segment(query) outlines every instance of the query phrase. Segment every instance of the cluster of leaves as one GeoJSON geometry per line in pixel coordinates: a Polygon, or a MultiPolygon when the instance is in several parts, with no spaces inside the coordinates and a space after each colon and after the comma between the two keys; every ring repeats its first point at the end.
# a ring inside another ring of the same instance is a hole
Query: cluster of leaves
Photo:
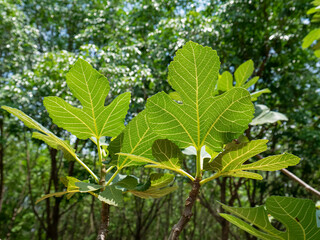
{"type": "MultiPolygon", "coordinates": [[[[235,78],[228,71],[219,76],[220,62],[216,51],[189,41],[176,55],[169,67],[169,83],[175,91],[169,95],[163,92],[157,93],[147,101],[146,108],[124,128],[124,119],[128,110],[130,99],[130,93],[122,93],[106,107],[105,101],[110,89],[108,80],[85,61],[80,58],[67,75],[67,83],[73,94],[82,104],[82,109],[74,107],[60,97],[45,97],[44,104],[53,122],[81,139],[91,139],[98,149],[99,163],[104,169],[106,163],[111,165],[99,179],[92,171],[76,154],[70,145],[19,110],[4,106],[3,108],[20,119],[29,127],[37,130],[32,137],[45,141],[50,147],[63,151],[66,158],[80,163],[91,175],[98,184],[82,181],[70,176],[61,179],[67,190],[63,192],[52,193],[44,196],[39,201],[53,196],[60,197],[66,194],[68,199],[78,192],[91,194],[109,205],[123,206],[123,193],[129,192],[141,198],[159,198],[177,189],[175,186],[170,186],[175,176],[167,173],[152,173],[147,182],[143,184],[136,176],[119,174],[124,168],[144,165],[148,168],[158,168],[173,171],[188,178],[192,181],[199,180],[201,185],[221,176],[243,177],[262,180],[262,176],[249,170],[275,171],[298,164],[300,158],[288,153],[271,156],[248,164],[248,160],[267,149],[267,140],[243,140],[233,141],[241,136],[252,120],[255,109],[252,103],[262,94],[270,91],[266,89],[250,94],[246,89],[258,82],[258,76],[248,80],[253,73],[254,69],[252,60],[245,62],[234,72],[235,78]],[[181,167],[185,157],[180,149],[195,149],[196,167],[191,173],[181,167]],[[105,136],[113,138],[109,146],[102,141],[105,136]],[[103,161],[109,152],[111,161],[103,161]],[[206,172],[215,174],[203,179],[206,172]],[[206,154],[200,154],[205,147],[206,154]]],[[[278,113],[274,118],[265,115],[272,114],[267,108],[258,112],[253,125],[262,123],[281,120],[286,120],[284,116],[278,113]]],[[[246,231],[253,232],[253,228],[222,215],[229,220],[242,226],[246,231]]],[[[247,218],[247,220],[255,224],[254,220],[247,218]]],[[[232,208],[224,207],[232,213],[232,208]]],[[[247,210],[250,215],[252,210],[247,210]]]]}

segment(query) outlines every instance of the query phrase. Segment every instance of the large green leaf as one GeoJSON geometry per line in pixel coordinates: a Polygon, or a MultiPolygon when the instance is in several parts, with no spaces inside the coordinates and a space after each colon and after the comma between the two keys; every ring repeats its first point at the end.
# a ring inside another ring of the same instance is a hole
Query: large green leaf
{"type": "Polygon", "coordinates": [[[171,186],[173,187],[168,186],[173,180],[174,179],[174,175],[170,174],[159,173],[155,173],[150,175],[150,180],[151,184],[149,188],[148,189],[143,191],[132,190],[128,191],[130,192],[136,196],[143,198],[159,198],[164,196],[176,190],[178,186],[171,186]]]}
{"type": "Polygon", "coordinates": [[[244,170],[256,170],[275,171],[290,166],[295,165],[299,163],[299,158],[291,154],[286,153],[281,155],[276,155],[267,157],[253,163],[244,164],[247,160],[264,151],[267,149],[267,140],[254,140],[252,141],[238,144],[234,142],[227,144],[226,149],[220,154],[210,163],[205,166],[204,170],[212,170],[217,172],[218,176],[227,176],[242,177],[258,179],[262,179],[262,176],[256,173],[247,172],[244,170]]]}
{"type": "Polygon", "coordinates": [[[128,110],[130,99],[130,93],[126,93],[119,95],[109,106],[104,106],[110,87],[107,79],[97,71],[88,63],[80,58],[67,75],[67,83],[75,97],[80,100],[83,107],[82,109],[74,107],[59,97],[48,97],[44,98],[44,104],[50,116],[55,124],[67,130],[81,139],[86,139],[92,137],[99,139],[102,136],[109,136],[113,137],[118,135],[124,127],[124,118],[128,110]]]}
{"type": "Polygon", "coordinates": [[[201,46],[192,42],[188,42],[183,48],[178,51],[174,60],[169,67],[169,77],[171,86],[175,89],[182,99],[182,105],[174,101],[167,95],[163,92],[157,94],[150,98],[147,103],[148,120],[153,131],[158,135],[174,142],[181,148],[192,146],[198,149],[205,145],[209,146],[213,151],[220,151],[224,144],[238,137],[247,127],[253,116],[254,109],[248,91],[242,88],[234,88],[221,95],[214,97],[212,96],[217,79],[220,62],[215,51],[210,48],[201,46]]]}
{"type": "Polygon", "coordinates": [[[126,167],[144,164],[139,161],[135,161],[131,158],[127,156],[120,155],[120,156],[114,155],[119,152],[126,153],[132,155],[144,157],[148,158],[152,158],[152,144],[158,137],[151,129],[147,120],[146,113],[145,111],[142,111],[129,123],[121,134],[115,139],[111,142],[108,149],[113,157],[117,157],[117,167],[120,169],[126,167]]]}
{"type": "Polygon", "coordinates": [[[320,228],[317,227],[316,220],[316,210],[315,205],[311,200],[272,196],[266,200],[266,207],[262,206],[253,208],[240,208],[223,205],[223,208],[229,212],[237,216],[238,217],[226,214],[219,214],[223,217],[240,228],[261,239],[268,240],[274,239],[285,240],[315,240],[320,239],[320,228]],[[279,231],[272,226],[269,219],[268,214],[269,214],[279,221],[286,227],[286,231],[279,231]]]}

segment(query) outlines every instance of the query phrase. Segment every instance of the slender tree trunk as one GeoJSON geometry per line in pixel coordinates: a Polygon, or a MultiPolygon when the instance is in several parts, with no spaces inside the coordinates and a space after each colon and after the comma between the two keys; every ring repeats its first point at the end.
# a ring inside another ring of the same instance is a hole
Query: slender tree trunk
{"type": "Polygon", "coordinates": [[[192,188],[190,192],[189,191],[189,196],[187,199],[185,203],[184,209],[182,213],[181,217],[177,224],[175,224],[171,231],[170,235],[168,239],[169,240],[176,240],[178,239],[180,234],[190,220],[193,214],[192,211],[193,206],[195,203],[199,193],[200,185],[200,180],[196,178],[192,184],[192,188]]]}
{"type": "Polygon", "coordinates": [[[106,239],[108,234],[109,218],[110,205],[106,204],[107,203],[102,202],[101,215],[101,219],[99,232],[97,238],[97,240],[104,240],[106,239]]]}
{"type": "MultiPolygon", "coordinates": [[[[60,217],[60,206],[61,198],[55,198],[54,201],[54,205],[51,209],[50,203],[50,199],[47,199],[46,207],[47,209],[47,234],[46,239],[57,240],[58,238],[58,229],[60,217]]],[[[58,173],[57,162],[57,150],[51,148],[49,149],[51,161],[51,170],[50,179],[49,181],[47,193],[49,193],[50,192],[51,184],[53,181],[54,189],[57,193],[59,185],[58,173]]]]}
{"type": "MultiPolygon", "coordinates": [[[[108,232],[109,221],[110,205],[106,204],[107,203],[102,202],[101,215],[100,225],[99,232],[97,238],[97,240],[104,240],[107,238],[108,232]]],[[[106,169],[104,163],[101,167],[101,175],[99,184],[101,185],[105,185],[105,183],[106,169]]]]}

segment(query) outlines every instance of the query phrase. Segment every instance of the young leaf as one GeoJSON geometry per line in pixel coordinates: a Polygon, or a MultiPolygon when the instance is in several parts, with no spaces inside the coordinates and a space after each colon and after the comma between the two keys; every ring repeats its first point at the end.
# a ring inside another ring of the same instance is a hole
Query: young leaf
{"type": "Polygon", "coordinates": [[[252,208],[244,208],[230,207],[222,204],[224,209],[238,217],[227,214],[220,214],[221,216],[237,226],[255,236],[261,239],[268,240],[272,239],[287,240],[313,240],[320,239],[320,228],[317,227],[316,220],[316,210],[315,205],[311,200],[305,199],[299,199],[287,197],[283,197],[271,196],[266,201],[266,210],[264,206],[252,208]],[[281,222],[286,227],[286,231],[280,231],[274,228],[271,224],[268,217],[268,213],[281,222]]]}
{"type": "Polygon", "coordinates": [[[235,75],[236,84],[235,87],[239,87],[243,86],[243,85],[248,78],[253,74],[254,69],[254,65],[252,60],[249,60],[239,66],[236,70],[234,75],[235,75]]]}
{"type": "MultiPolygon", "coordinates": [[[[109,148],[108,148],[112,156],[115,157],[115,154],[120,152],[125,153],[132,155],[140,156],[148,158],[152,158],[152,145],[155,139],[159,138],[150,128],[148,121],[147,122],[146,112],[142,111],[128,124],[122,134],[110,143],[109,148]]],[[[139,161],[135,161],[131,159],[127,156],[122,156],[119,153],[117,164],[117,168],[121,169],[125,167],[146,164],[139,161]]]]}
{"type": "Polygon", "coordinates": [[[148,99],[147,106],[148,120],[153,131],[158,135],[174,142],[181,148],[186,148],[193,145],[197,150],[205,145],[209,146],[213,151],[220,151],[223,145],[238,137],[247,127],[252,118],[254,109],[248,91],[242,88],[234,88],[221,95],[212,98],[212,95],[217,78],[220,63],[216,52],[210,48],[201,46],[192,42],[188,42],[183,48],[178,51],[174,60],[169,67],[170,84],[178,93],[181,97],[183,103],[179,104],[173,101],[168,95],[163,92],[159,93],[148,99]]]}
{"type": "Polygon", "coordinates": [[[111,186],[113,185],[105,187],[105,190],[98,195],[98,199],[101,201],[106,203],[110,205],[117,206],[122,206],[123,204],[123,198],[122,191],[115,188],[115,186],[111,186]]]}
{"type": "Polygon", "coordinates": [[[67,157],[70,161],[70,159],[78,161],[94,178],[98,183],[99,181],[96,175],[79,159],[75,153],[75,150],[66,142],[59,138],[39,123],[21,111],[17,109],[5,106],[2,106],[3,109],[9,112],[20,119],[27,127],[38,130],[38,131],[42,133],[35,133],[34,132],[33,137],[40,139],[47,143],[50,146],[56,149],[64,151],[63,152],[65,157],[67,157]]]}
{"type": "Polygon", "coordinates": [[[128,192],[130,192],[136,196],[143,198],[159,198],[168,194],[176,190],[179,187],[174,186],[172,187],[168,187],[168,183],[169,184],[173,181],[174,177],[172,174],[156,173],[150,175],[150,180],[151,184],[150,187],[146,190],[142,191],[132,190],[128,192]]]}
{"type": "Polygon", "coordinates": [[[251,101],[256,101],[258,97],[265,93],[270,93],[272,92],[268,89],[262,89],[262,90],[252,93],[251,94],[251,101]]]}
{"type": "Polygon", "coordinates": [[[262,179],[262,176],[258,174],[249,172],[245,172],[244,170],[256,170],[275,171],[290,166],[295,165],[299,163],[299,158],[291,154],[286,153],[281,155],[270,156],[253,163],[243,165],[247,160],[256,155],[266,150],[267,148],[267,140],[255,140],[250,142],[237,144],[233,142],[227,145],[226,149],[220,154],[210,163],[205,166],[205,170],[210,170],[217,171],[219,176],[227,176],[242,177],[258,179],[262,179]]]}
{"type": "Polygon", "coordinates": [[[233,88],[233,77],[231,73],[227,71],[224,71],[226,72],[222,72],[224,73],[219,77],[217,85],[218,90],[225,92],[226,91],[231,90],[229,89],[233,88]]]}
{"type": "Polygon", "coordinates": [[[251,79],[246,83],[243,85],[243,88],[247,89],[253,85],[256,84],[256,83],[259,79],[259,77],[257,76],[251,79]]]}
{"type": "Polygon", "coordinates": [[[124,127],[124,118],[128,110],[130,98],[130,93],[125,93],[118,96],[111,104],[106,107],[104,106],[106,98],[110,89],[108,80],[91,66],[90,64],[80,58],[67,75],[67,83],[75,97],[80,100],[83,107],[82,109],[74,107],[59,97],[48,97],[44,98],[44,104],[50,116],[55,124],[67,130],[81,139],[86,139],[92,137],[98,139],[103,136],[109,136],[113,137],[118,135],[124,127]]]}

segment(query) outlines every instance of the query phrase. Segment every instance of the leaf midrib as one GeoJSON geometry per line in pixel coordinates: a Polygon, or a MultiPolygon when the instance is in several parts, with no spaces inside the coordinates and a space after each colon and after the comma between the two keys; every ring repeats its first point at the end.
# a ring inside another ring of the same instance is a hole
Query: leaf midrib
{"type": "MultiPolygon", "coordinates": [[[[84,77],[85,82],[87,89],[87,91],[88,93],[91,106],[92,115],[95,128],[95,132],[94,134],[97,139],[98,142],[99,140],[99,136],[97,136],[98,131],[95,115],[94,110],[93,103],[91,95],[91,91],[90,93],[89,88],[87,81],[87,79],[84,73],[84,69],[83,68],[82,63],[80,63],[81,68],[83,77],[84,77]]],[[[91,74],[90,77],[91,79],[92,72],[89,74],[91,74]]]]}

